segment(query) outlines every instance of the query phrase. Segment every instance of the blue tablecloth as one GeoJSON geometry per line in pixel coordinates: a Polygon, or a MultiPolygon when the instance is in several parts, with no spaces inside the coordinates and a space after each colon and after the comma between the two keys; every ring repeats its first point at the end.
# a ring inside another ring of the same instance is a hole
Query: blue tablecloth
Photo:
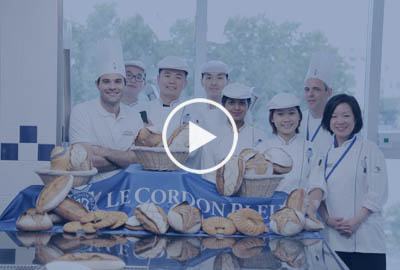
{"type": "MultiPolygon", "coordinates": [[[[109,178],[102,181],[72,189],[69,195],[72,199],[78,201],[90,210],[100,209],[124,211],[131,217],[136,206],[141,203],[146,202],[153,202],[161,207],[167,213],[170,208],[174,205],[181,202],[186,201],[202,210],[204,219],[211,216],[225,216],[243,207],[249,207],[258,211],[263,217],[267,223],[271,214],[279,209],[283,204],[288,194],[277,191],[272,198],[258,198],[226,197],[222,196],[217,192],[215,184],[210,183],[199,176],[184,171],[164,172],[144,171],[137,164],[132,166],[109,178]]],[[[0,230],[5,229],[5,221],[15,220],[19,215],[29,208],[35,207],[36,200],[43,186],[41,185],[32,185],[20,192],[9,205],[0,217],[0,230]]]]}

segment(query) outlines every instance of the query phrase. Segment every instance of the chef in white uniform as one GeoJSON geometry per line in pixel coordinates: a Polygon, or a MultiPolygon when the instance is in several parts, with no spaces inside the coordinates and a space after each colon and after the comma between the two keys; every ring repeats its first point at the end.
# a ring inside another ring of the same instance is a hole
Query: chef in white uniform
{"type": "MultiPolygon", "coordinates": [[[[201,84],[204,89],[206,94],[206,98],[221,104],[222,92],[225,86],[229,84],[229,74],[228,65],[221,61],[211,60],[202,65],[201,70],[201,84]]],[[[207,130],[213,133],[217,132],[220,125],[227,119],[224,113],[216,107],[209,104],[203,104],[202,108],[204,115],[207,120],[207,130]]]]}
{"type": "Polygon", "coordinates": [[[325,153],[328,149],[332,142],[332,137],[329,132],[321,128],[321,122],[325,106],[329,98],[332,94],[332,82],[336,67],[336,59],[332,54],[325,52],[318,52],[313,54],[311,60],[307,74],[305,78],[304,95],[308,109],[304,115],[304,120],[300,130],[300,132],[306,139],[308,141],[312,143],[312,148],[309,149],[309,155],[316,154],[318,152],[325,153]]]}
{"type": "MultiPolygon", "coordinates": [[[[147,117],[150,126],[148,128],[153,131],[161,134],[166,120],[171,111],[182,102],[181,98],[181,94],[187,85],[187,76],[189,72],[189,68],[185,60],[176,56],[166,56],[157,64],[159,73],[157,80],[160,91],[160,98],[150,101],[146,109],[147,117]]],[[[204,121],[198,106],[194,105],[189,105],[178,111],[170,121],[167,132],[167,137],[169,137],[176,128],[191,121],[195,124],[204,127],[204,121]]],[[[201,149],[200,149],[191,153],[185,165],[190,168],[197,169],[201,167],[201,149]]]]}
{"type": "Polygon", "coordinates": [[[322,127],[334,135],[334,141],[327,152],[312,169],[309,180],[310,202],[309,214],[313,214],[320,200],[323,200],[319,208],[319,213],[327,225],[326,230],[327,240],[330,245],[351,269],[386,269],[385,240],[382,209],[388,198],[388,183],[386,166],[384,156],[375,143],[361,138],[358,134],[362,127],[362,117],[360,108],[355,98],[344,93],[331,98],[327,103],[322,123],[322,127]]]}
{"type": "Polygon", "coordinates": [[[143,111],[147,106],[147,101],[140,97],[140,94],[146,85],[146,68],[143,62],[138,60],[128,60],[130,61],[125,61],[126,79],[127,82],[121,102],[126,105],[134,109],[138,112],[143,111]]]}
{"type": "Polygon", "coordinates": [[[298,98],[292,94],[286,93],[279,93],[271,99],[267,106],[269,113],[269,122],[273,131],[273,137],[267,141],[265,148],[275,147],[279,147],[286,151],[292,158],[293,162],[292,170],[286,175],[277,188],[277,191],[282,191],[289,194],[292,190],[299,188],[305,189],[310,169],[311,157],[307,156],[309,153],[310,142],[305,140],[305,138],[299,134],[299,129],[302,119],[302,113],[300,109],[300,102],[298,98]]]}
{"type": "Polygon", "coordinates": [[[71,112],[70,123],[70,140],[71,144],[80,143],[86,148],[93,163],[99,172],[91,181],[96,181],[110,177],[132,163],[138,163],[135,154],[129,150],[142,124],[139,115],[127,106],[121,103],[124,88],[126,84],[125,77],[125,70],[122,53],[122,47],[119,40],[108,39],[99,42],[96,52],[97,58],[97,74],[95,83],[99,93],[99,97],[89,101],[76,105],[71,112]]]}
{"type": "MultiPolygon", "coordinates": [[[[259,129],[248,124],[245,119],[251,101],[251,90],[248,86],[238,83],[232,83],[225,87],[222,92],[222,105],[229,111],[233,118],[237,127],[238,135],[238,140],[234,155],[238,155],[243,149],[247,148],[258,149],[266,140],[266,135],[259,129]]],[[[221,125],[217,134],[217,138],[206,145],[204,148],[202,160],[202,169],[207,169],[216,165],[227,156],[231,148],[233,139],[233,132],[232,127],[227,117],[226,120],[221,125]]],[[[214,183],[216,182],[216,172],[203,175],[204,178],[214,183]]]]}

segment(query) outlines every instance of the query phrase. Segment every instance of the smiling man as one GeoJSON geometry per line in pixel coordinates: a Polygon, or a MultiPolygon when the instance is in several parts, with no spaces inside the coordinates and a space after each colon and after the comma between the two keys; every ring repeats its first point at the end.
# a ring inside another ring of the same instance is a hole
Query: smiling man
{"type": "Polygon", "coordinates": [[[99,97],[93,100],[79,104],[73,108],[70,120],[70,144],[82,144],[88,152],[94,166],[100,173],[93,178],[96,181],[109,177],[131,164],[137,162],[135,154],[129,150],[136,136],[139,129],[142,125],[138,114],[125,105],[121,104],[124,89],[126,85],[125,70],[122,55],[122,48],[119,40],[106,39],[100,42],[97,49],[97,72],[95,84],[99,92],[99,97]]]}
{"type": "Polygon", "coordinates": [[[332,90],[331,86],[336,67],[336,59],[332,54],[324,52],[318,52],[313,54],[305,80],[304,92],[304,96],[307,103],[308,110],[306,111],[304,121],[301,126],[301,134],[312,144],[308,154],[309,158],[317,152],[326,153],[332,142],[332,136],[325,130],[321,129],[321,122],[324,110],[329,98],[332,94],[332,90]]]}
{"type": "Polygon", "coordinates": [[[143,62],[136,60],[125,61],[126,77],[126,86],[124,90],[124,94],[122,98],[121,102],[139,111],[143,110],[145,106],[146,102],[139,100],[139,95],[140,93],[146,85],[146,68],[143,62]]]}

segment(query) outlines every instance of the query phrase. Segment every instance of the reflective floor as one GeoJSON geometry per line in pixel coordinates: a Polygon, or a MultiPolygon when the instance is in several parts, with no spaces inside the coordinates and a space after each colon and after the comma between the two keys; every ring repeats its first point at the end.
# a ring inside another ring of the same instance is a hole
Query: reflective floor
{"type": "Polygon", "coordinates": [[[106,234],[87,235],[81,234],[75,235],[55,233],[0,232],[0,269],[46,269],[45,265],[66,254],[77,253],[102,253],[114,255],[120,259],[126,264],[125,269],[319,269],[347,269],[337,258],[323,239],[268,238],[246,238],[242,237],[220,238],[201,237],[140,235],[130,236],[106,234]]]}

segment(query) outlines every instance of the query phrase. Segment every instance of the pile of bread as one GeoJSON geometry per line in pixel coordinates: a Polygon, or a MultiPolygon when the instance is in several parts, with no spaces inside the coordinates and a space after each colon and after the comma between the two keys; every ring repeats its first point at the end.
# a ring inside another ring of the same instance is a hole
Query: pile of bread
{"type": "Polygon", "coordinates": [[[285,207],[282,208],[270,216],[270,228],[274,233],[279,234],[285,236],[292,236],[298,234],[303,230],[308,231],[318,231],[323,229],[324,225],[315,217],[310,215],[306,215],[306,211],[308,207],[308,199],[304,190],[302,189],[296,189],[289,195],[285,203],[285,207]]]}
{"type": "Polygon", "coordinates": [[[50,160],[50,167],[52,170],[71,171],[88,171],[92,169],[92,163],[86,150],[81,144],[75,144],[67,148],[59,146],[54,147],[51,153],[50,160]]]}
{"type": "MultiPolygon", "coordinates": [[[[162,136],[160,133],[155,132],[151,130],[151,127],[146,127],[140,129],[136,138],[134,142],[135,146],[156,147],[163,147],[162,136]]],[[[174,131],[168,138],[167,143],[170,148],[178,147],[182,147],[189,148],[189,128],[188,124],[178,126],[174,131]]]]}
{"type": "Polygon", "coordinates": [[[217,170],[216,175],[216,184],[218,192],[222,195],[227,196],[235,195],[240,189],[243,182],[244,176],[260,176],[264,175],[266,177],[274,175],[279,175],[288,173],[292,170],[293,162],[292,157],[281,148],[273,147],[267,149],[262,153],[253,149],[243,149],[239,155],[235,155],[222,167],[217,170]]]}

